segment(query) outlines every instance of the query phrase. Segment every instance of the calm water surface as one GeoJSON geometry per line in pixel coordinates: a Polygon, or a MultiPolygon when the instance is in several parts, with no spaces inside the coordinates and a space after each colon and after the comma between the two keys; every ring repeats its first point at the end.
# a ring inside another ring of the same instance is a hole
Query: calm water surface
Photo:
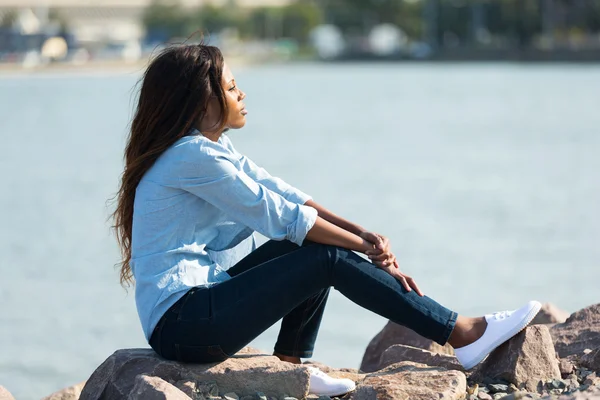
{"type": "MultiPolygon", "coordinates": [[[[600,66],[520,66],[508,64],[462,65],[306,65],[233,68],[241,87],[247,92],[248,126],[230,135],[236,146],[268,170],[313,195],[316,200],[338,213],[389,236],[405,270],[415,277],[426,293],[459,312],[472,315],[518,306],[530,298],[553,302],[570,312],[599,300],[600,262],[600,66]]],[[[120,288],[114,267],[119,253],[109,230],[107,200],[115,191],[122,166],[122,150],[133,103],[132,90],[138,74],[0,75],[0,167],[3,176],[0,200],[0,382],[19,399],[35,399],[87,378],[103,360],[119,347],[146,347],[135,309],[133,295],[120,288]]],[[[314,358],[335,366],[357,367],[368,341],[386,322],[335,293],[329,302],[314,358]]],[[[276,325],[255,341],[253,345],[270,351],[277,335],[276,325]]]]}

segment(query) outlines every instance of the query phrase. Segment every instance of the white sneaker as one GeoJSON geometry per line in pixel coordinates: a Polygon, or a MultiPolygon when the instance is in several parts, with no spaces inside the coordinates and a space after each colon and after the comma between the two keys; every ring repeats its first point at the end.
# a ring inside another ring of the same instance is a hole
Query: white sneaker
{"type": "Polygon", "coordinates": [[[310,383],[309,394],[321,396],[339,396],[354,390],[356,387],[355,383],[349,379],[338,379],[329,376],[317,368],[313,367],[308,367],[310,374],[310,383]]]}
{"type": "Polygon", "coordinates": [[[503,343],[511,338],[525,328],[533,319],[539,311],[541,307],[540,303],[536,301],[530,301],[524,306],[516,310],[510,311],[504,311],[485,316],[488,325],[482,337],[476,341],[466,346],[455,349],[455,354],[458,360],[467,371],[472,368],[486,358],[488,354],[503,343]]]}

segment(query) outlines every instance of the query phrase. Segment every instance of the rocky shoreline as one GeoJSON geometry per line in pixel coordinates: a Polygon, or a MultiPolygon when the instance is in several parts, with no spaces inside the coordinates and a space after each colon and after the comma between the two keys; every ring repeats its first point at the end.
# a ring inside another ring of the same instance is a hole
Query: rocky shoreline
{"type": "MultiPolygon", "coordinates": [[[[394,399],[427,400],[431,399],[452,400],[458,399],[477,400],[557,399],[600,400],[600,304],[592,305],[569,315],[549,304],[545,305],[531,325],[492,353],[487,359],[471,371],[465,372],[454,356],[451,348],[434,343],[403,327],[390,322],[370,343],[365,353],[360,369],[335,369],[319,363],[310,363],[333,376],[353,379],[357,384],[357,390],[340,398],[349,400],[394,399]]],[[[295,365],[281,362],[276,358],[252,348],[245,348],[233,357],[221,363],[202,365],[183,364],[162,359],[149,349],[127,349],[115,351],[86,381],[48,396],[43,400],[157,399],[190,400],[289,400],[311,398],[308,394],[309,374],[305,365],[295,365]]],[[[13,399],[9,392],[0,385],[0,400],[13,399]]],[[[319,400],[328,400],[323,395],[319,400]]]]}

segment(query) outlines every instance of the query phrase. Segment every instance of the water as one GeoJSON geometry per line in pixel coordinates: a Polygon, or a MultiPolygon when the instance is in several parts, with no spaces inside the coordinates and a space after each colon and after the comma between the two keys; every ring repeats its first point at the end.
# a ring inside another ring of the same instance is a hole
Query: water
{"type": "MultiPolygon", "coordinates": [[[[520,66],[508,64],[460,65],[307,65],[233,68],[241,87],[248,93],[249,126],[230,135],[237,147],[263,166],[312,195],[319,202],[339,214],[389,236],[403,268],[415,277],[426,293],[459,312],[471,315],[517,306],[531,298],[550,301],[570,312],[599,301],[600,261],[600,154],[600,66],[520,66]]],[[[135,311],[133,294],[121,290],[114,265],[118,260],[117,247],[109,229],[107,199],[115,192],[121,168],[122,147],[132,106],[131,90],[138,74],[97,74],[16,75],[0,77],[0,168],[3,172],[0,202],[0,382],[19,399],[34,399],[86,379],[113,350],[126,347],[146,347],[135,311]]],[[[314,358],[335,366],[358,367],[366,344],[386,322],[335,293],[329,302],[314,358]]],[[[271,351],[277,332],[275,326],[252,344],[271,351]]]]}

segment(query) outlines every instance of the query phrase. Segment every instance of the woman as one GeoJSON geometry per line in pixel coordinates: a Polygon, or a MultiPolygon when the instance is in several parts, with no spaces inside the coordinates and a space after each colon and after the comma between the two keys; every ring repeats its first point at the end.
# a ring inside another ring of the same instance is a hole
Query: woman
{"type": "MultiPolygon", "coordinates": [[[[278,320],[283,319],[274,354],[284,361],[301,364],[301,358],[311,357],[330,287],[334,287],[355,303],[441,344],[450,343],[463,367],[470,369],[482,360],[496,347],[524,328],[539,310],[540,304],[532,301],[520,309],[473,318],[460,316],[423,295],[414,280],[401,272],[387,238],[367,230],[330,212],[301,191],[274,177],[235,150],[225,131],[242,128],[246,121],[245,97],[217,48],[203,45],[183,45],[168,48],[152,61],[144,76],[137,109],[126,148],[125,167],[114,217],[123,256],[121,284],[136,282],[136,304],[145,335],[152,348],[164,358],[186,362],[205,363],[222,361],[236,353],[278,320]],[[252,234],[256,230],[272,240],[256,249],[252,234]],[[370,261],[354,253],[364,253],[370,261]]],[[[334,379],[311,367],[310,392],[319,395],[340,395],[354,389],[354,382],[346,379],[334,379]]]]}

